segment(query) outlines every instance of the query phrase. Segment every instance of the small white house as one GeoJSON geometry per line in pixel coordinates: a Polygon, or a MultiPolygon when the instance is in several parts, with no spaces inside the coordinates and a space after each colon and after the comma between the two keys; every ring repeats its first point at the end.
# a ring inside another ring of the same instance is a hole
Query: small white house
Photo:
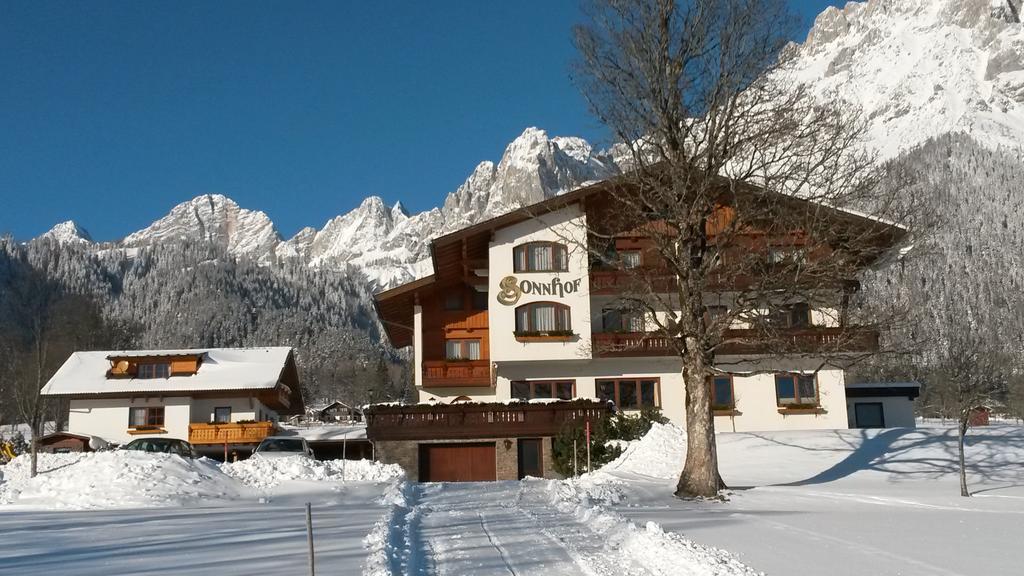
{"type": "Polygon", "coordinates": [[[846,396],[848,423],[850,428],[889,428],[908,427],[912,428],[916,426],[913,401],[920,394],[920,384],[913,382],[903,383],[859,383],[846,385],[846,396]]]}
{"type": "Polygon", "coordinates": [[[42,390],[42,395],[69,399],[68,433],[99,437],[111,443],[123,444],[138,436],[159,435],[186,440],[198,445],[253,445],[274,432],[280,417],[303,412],[304,408],[293,351],[289,347],[221,348],[174,350],[86,351],[73,353],[42,390]]]}

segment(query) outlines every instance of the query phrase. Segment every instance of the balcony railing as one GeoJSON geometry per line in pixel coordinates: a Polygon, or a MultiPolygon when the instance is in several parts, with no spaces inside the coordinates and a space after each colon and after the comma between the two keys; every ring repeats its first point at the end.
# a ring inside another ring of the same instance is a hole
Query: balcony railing
{"type": "Polygon", "coordinates": [[[538,404],[528,403],[482,403],[395,406],[391,405],[370,406],[366,411],[367,437],[371,440],[425,440],[498,438],[555,436],[566,423],[595,421],[613,409],[610,403],[591,400],[572,400],[538,404]]]}
{"type": "Polygon", "coordinates": [[[276,425],[272,422],[254,422],[252,423],[193,423],[189,425],[189,442],[195,445],[210,444],[257,444],[267,437],[273,435],[276,425]]]}
{"type": "MultiPolygon", "coordinates": [[[[722,344],[714,351],[719,355],[752,355],[798,353],[804,354],[865,353],[877,351],[879,346],[879,335],[877,331],[859,328],[839,328],[812,327],[795,329],[780,329],[769,335],[757,330],[726,330],[722,344]]],[[[594,357],[672,356],[678,353],[669,338],[655,333],[633,332],[593,333],[594,357]]]]}
{"type": "Polygon", "coordinates": [[[489,360],[471,360],[467,361],[423,361],[423,387],[429,387],[490,386],[491,382],[490,364],[489,360]]]}

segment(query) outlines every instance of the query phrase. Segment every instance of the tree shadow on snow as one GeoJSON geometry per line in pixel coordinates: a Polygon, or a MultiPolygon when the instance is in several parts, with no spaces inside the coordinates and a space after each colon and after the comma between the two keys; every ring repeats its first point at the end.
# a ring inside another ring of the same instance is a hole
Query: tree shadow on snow
{"type": "MultiPolygon", "coordinates": [[[[840,461],[811,477],[802,480],[779,484],[775,486],[802,486],[828,483],[845,478],[861,471],[869,470],[890,474],[893,481],[901,479],[934,479],[958,473],[957,454],[957,434],[955,428],[938,433],[911,428],[893,428],[876,433],[867,430],[835,432],[836,436],[849,448],[848,454],[840,461]]],[[[1000,441],[1006,441],[1006,434],[999,431],[978,431],[967,435],[968,473],[985,481],[1000,479],[1024,479],[1024,469],[1020,462],[1008,461],[1005,451],[999,449],[1000,441]]],[[[802,446],[755,434],[750,434],[766,442],[814,452],[848,452],[843,448],[830,447],[822,448],[802,446]]]]}

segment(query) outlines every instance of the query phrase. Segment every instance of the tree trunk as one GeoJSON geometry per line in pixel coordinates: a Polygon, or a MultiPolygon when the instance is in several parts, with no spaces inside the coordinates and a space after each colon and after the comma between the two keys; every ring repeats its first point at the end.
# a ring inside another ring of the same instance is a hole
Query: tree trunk
{"type": "Polygon", "coordinates": [[[34,431],[30,445],[30,477],[33,478],[37,475],[38,471],[38,435],[34,431]]]}
{"type": "Polygon", "coordinates": [[[675,495],[681,498],[704,497],[713,497],[717,495],[722,486],[718,468],[713,416],[711,406],[710,390],[706,382],[707,374],[703,351],[693,342],[688,342],[687,352],[683,360],[682,374],[685,387],[687,450],[684,467],[677,485],[675,495]]]}
{"type": "Polygon", "coordinates": [[[965,437],[969,422],[970,410],[965,415],[961,416],[958,426],[958,441],[959,471],[961,496],[966,497],[971,496],[967,486],[965,461],[964,446],[965,437]]]}

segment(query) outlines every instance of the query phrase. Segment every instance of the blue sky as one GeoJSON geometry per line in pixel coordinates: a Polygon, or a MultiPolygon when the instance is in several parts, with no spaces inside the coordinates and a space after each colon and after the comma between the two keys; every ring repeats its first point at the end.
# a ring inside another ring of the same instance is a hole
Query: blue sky
{"type": "MultiPolygon", "coordinates": [[[[327,219],[356,207],[369,194],[381,195],[389,204],[399,199],[413,212],[439,205],[483,159],[499,160],[505,145],[530,125],[554,135],[578,135],[601,144],[607,137],[568,78],[568,65],[574,56],[569,29],[581,19],[576,1],[456,2],[97,2],[16,0],[0,3],[0,230],[23,240],[39,234],[61,220],[73,219],[101,240],[115,239],[149,224],[176,204],[203,193],[225,193],[244,207],[266,211],[286,238],[305,225],[321,226],[327,219]]],[[[807,24],[831,1],[805,0],[792,3],[807,24]]]]}

